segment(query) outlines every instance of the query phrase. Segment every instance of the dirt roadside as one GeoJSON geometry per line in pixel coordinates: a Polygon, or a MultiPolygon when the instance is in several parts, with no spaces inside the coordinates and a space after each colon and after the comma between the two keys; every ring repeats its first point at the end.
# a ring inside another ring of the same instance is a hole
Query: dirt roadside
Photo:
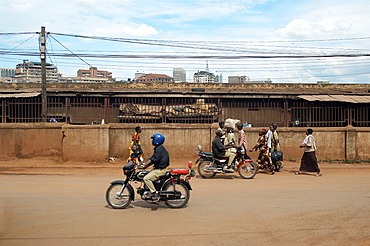
{"type": "MultiPolygon", "coordinates": [[[[121,174],[121,168],[126,164],[126,159],[115,158],[111,160],[103,162],[94,162],[72,161],[63,161],[59,158],[49,157],[41,157],[29,159],[21,158],[13,158],[5,156],[0,156],[0,174],[31,174],[29,173],[37,174],[57,174],[64,175],[62,174],[75,175],[100,175],[121,174]]],[[[370,168],[370,163],[352,164],[342,164],[334,163],[332,164],[324,162],[318,164],[324,173],[326,169],[363,169],[370,168]]],[[[190,160],[172,158],[170,168],[187,168],[188,162],[191,161],[195,163],[196,159],[190,160]]],[[[287,170],[298,170],[300,163],[298,162],[284,161],[284,168],[287,170]]]]}
{"type": "MultiPolygon", "coordinates": [[[[261,172],[252,180],[241,179],[237,174],[217,175],[212,179],[195,178],[190,181],[193,188],[189,204],[180,210],[170,209],[163,204],[158,205],[148,204],[136,196],[136,200],[125,210],[115,210],[108,207],[104,198],[104,194],[110,182],[123,177],[121,169],[124,162],[120,160],[101,163],[73,162],[62,162],[57,159],[39,158],[35,159],[16,159],[0,161],[0,246],[35,245],[90,245],[188,245],[335,245],[370,245],[370,230],[368,224],[370,220],[370,166],[365,164],[348,165],[340,164],[320,164],[324,176],[318,177],[311,175],[293,175],[300,163],[285,162],[283,171],[272,175],[261,172]]],[[[187,160],[172,160],[172,168],[186,167],[187,160]]]]}

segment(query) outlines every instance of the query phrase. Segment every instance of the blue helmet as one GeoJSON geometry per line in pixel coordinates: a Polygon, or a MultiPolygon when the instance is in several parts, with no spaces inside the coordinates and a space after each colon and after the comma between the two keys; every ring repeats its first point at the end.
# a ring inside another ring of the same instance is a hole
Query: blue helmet
{"type": "Polygon", "coordinates": [[[162,134],[158,133],[156,133],[151,136],[152,141],[152,145],[157,146],[162,145],[164,143],[165,139],[165,138],[162,134]]]}

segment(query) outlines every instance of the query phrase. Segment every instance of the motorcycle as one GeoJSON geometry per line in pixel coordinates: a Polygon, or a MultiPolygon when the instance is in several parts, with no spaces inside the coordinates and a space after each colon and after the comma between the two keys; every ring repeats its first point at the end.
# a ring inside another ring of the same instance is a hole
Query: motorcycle
{"type": "Polygon", "coordinates": [[[197,155],[199,156],[195,164],[198,164],[198,171],[200,175],[204,178],[212,178],[218,173],[229,173],[238,172],[241,177],[245,179],[252,179],[257,173],[257,167],[255,163],[251,160],[249,156],[245,155],[245,150],[240,147],[241,146],[236,147],[236,155],[234,160],[231,166],[234,171],[228,171],[223,168],[227,166],[228,159],[227,157],[219,159],[215,158],[212,152],[202,152],[202,146],[198,144],[198,151],[196,151],[197,155]]]}
{"type": "Polygon", "coordinates": [[[150,172],[145,170],[137,171],[135,170],[142,164],[133,164],[130,160],[123,168],[123,172],[126,176],[126,180],[118,180],[111,182],[106,192],[106,200],[109,206],[115,209],[123,209],[128,207],[135,198],[134,190],[130,182],[140,183],[140,186],[136,188],[137,194],[145,201],[151,204],[165,203],[169,208],[182,208],[188,203],[190,196],[190,190],[192,190],[189,182],[190,178],[195,176],[195,172],[192,168],[191,161],[188,165],[188,169],[173,169],[157,180],[153,182],[157,192],[157,197],[153,199],[150,195],[150,191],[142,179],[150,172]]]}

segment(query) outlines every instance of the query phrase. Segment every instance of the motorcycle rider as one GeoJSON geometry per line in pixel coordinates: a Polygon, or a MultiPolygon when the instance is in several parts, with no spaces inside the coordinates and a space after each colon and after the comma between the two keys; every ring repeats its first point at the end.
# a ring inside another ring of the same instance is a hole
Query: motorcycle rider
{"type": "Polygon", "coordinates": [[[152,141],[152,145],[155,146],[153,155],[149,158],[148,162],[139,168],[141,169],[145,169],[150,166],[154,164],[154,168],[150,170],[150,171],[143,179],[145,183],[150,190],[149,198],[157,199],[158,195],[154,186],[153,182],[158,179],[162,176],[166,174],[167,168],[170,164],[170,160],[168,152],[163,145],[165,138],[162,134],[156,133],[151,136],[152,141]]]}
{"type": "Polygon", "coordinates": [[[224,167],[224,171],[234,172],[232,171],[234,171],[231,167],[232,164],[236,154],[228,151],[225,151],[230,148],[235,148],[235,146],[231,144],[226,144],[225,146],[222,142],[222,139],[221,139],[224,134],[225,133],[221,130],[219,129],[217,130],[216,131],[216,136],[212,143],[212,152],[215,158],[220,159],[223,157],[228,157],[228,162],[227,166],[224,167]]]}

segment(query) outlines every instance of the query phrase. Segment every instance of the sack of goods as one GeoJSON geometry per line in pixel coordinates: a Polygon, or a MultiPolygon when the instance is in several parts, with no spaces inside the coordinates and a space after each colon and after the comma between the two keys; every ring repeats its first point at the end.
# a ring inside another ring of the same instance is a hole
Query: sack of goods
{"type": "Polygon", "coordinates": [[[271,157],[272,161],[283,161],[283,153],[280,151],[274,151],[276,152],[271,152],[271,157]]]}
{"type": "Polygon", "coordinates": [[[225,120],[225,124],[224,127],[226,128],[230,128],[235,129],[236,125],[237,124],[241,121],[237,119],[233,119],[229,118],[225,120]]]}

